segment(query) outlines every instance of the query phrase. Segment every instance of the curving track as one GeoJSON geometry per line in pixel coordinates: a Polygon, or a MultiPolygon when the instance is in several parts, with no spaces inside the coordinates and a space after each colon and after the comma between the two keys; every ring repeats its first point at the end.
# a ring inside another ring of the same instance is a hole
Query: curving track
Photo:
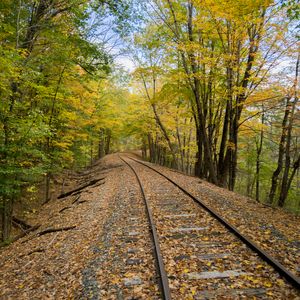
{"type": "Polygon", "coordinates": [[[138,181],[147,211],[156,256],[162,299],[235,299],[239,298],[286,299],[293,299],[299,296],[300,279],[290,272],[252,241],[246,237],[214,211],[175,182],[165,175],[142,161],[126,156],[126,159],[119,157],[134,173],[138,181]]]}

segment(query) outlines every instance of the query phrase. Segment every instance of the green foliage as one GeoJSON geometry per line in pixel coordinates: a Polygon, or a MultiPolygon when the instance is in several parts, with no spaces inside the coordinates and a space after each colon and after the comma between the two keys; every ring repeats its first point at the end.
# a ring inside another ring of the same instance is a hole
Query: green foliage
{"type": "MultiPolygon", "coordinates": [[[[299,20],[300,18],[300,6],[298,1],[296,0],[281,0],[281,4],[283,8],[287,8],[286,9],[288,17],[292,20],[299,20]]],[[[299,23],[298,26],[299,28],[299,23]]]]}
{"type": "MultiPolygon", "coordinates": [[[[266,98],[275,95],[286,95],[288,87],[283,84],[274,84],[272,76],[267,72],[277,63],[273,59],[279,52],[284,53],[290,44],[286,36],[290,29],[288,23],[282,16],[282,12],[287,13],[293,24],[299,17],[299,8],[296,1],[290,0],[269,8],[270,1],[194,1],[192,17],[193,27],[190,35],[187,27],[188,1],[153,1],[150,6],[148,1],[128,0],[121,1],[105,0],[81,1],[29,1],[3,0],[0,5],[0,210],[4,212],[7,204],[17,198],[24,188],[60,172],[65,168],[80,168],[89,164],[100,154],[100,148],[112,144],[112,151],[133,147],[154,148],[157,162],[178,161],[177,167],[189,172],[193,169],[199,149],[197,134],[199,130],[199,112],[203,109],[203,124],[200,139],[206,134],[211,145],[212,161],[217,169],[220,150],[225,111],[230,103],[232,117],[239,107],[243,108],[240,121],[247,118],[257,111],[255,97],[261,94],[266,98]],[[113,53],[109,53],[105,39],[115,32],[131,42],[130,50],[138,66],[131,76],[113,66],[113,53]],[[248,79],[242,82],[252,57],[254,62],[248,79]],[[257,94],[255,89],[260,83],[263,88],[257,94]],[[250,53],[251,46],[257,46],[257,52],[250,53]],[[265,22],[269,22],[268,26],[258,30],[265,22]],[[110,28],[100,26],[107,21],[110,28]],[[242,95],[244,102],[238,103],[242,95]]],[[[239,144],[233,144],[226,132],[225,151],[239,146],[240,191],[244,191],[255,181],[256,143],[259,139],[261,130],[259,116],[239,127],[239,144]],[[252,128],[252,132],[245,130],[247,126],[252,128]]],[[[261,199],[266,199],[272,173],[276,164],[280,130],[276,128],[283,117],[279,110],[273,110],[271,100],[267,121],[276,129],[267,128],[261,158],[261,199]]],[[[291,206],[297,207],[297,187],[293,182],[289,199],[291,206]]],[[[203,156],[203,173],[208,174],[206,162],[208,158],[203,156]]],[[[294,137],[292,151],[294,157],[298,144],[294,137]]],[[[294,50],[286,54],[289,59],[297,52],[294,50]]],[[[234,123],[227,125],[231,131],[234,123]]],[[[249,194],[254,195],[253,186],[249,194]]]]}
{"type": "Polygon", "coordinates": [[[0,2],[0,143],[0,203],[2,215],[11,213],[10,206],[26,186],[39,181],[47,174],[55,174],[66,168],[81,166],[90,162],[90,155],[86,153],[92,139],[96,145],[100,126],[110,126],[101,123],[102,113],[98,108],[103,86],[98,90],[99,84],[112,72],[112,56],[105,51],[102,43],[91,38],[90,15],[97,10],[109,11],[110,17],[114,16],[121,21],[121,11],[127,11],[127,5],[121,1],[99,1],[91,3],[77,0],[59,2],[25,1],[6,0],[0,2]]]}
{"type": "MultiPolygon", "coordinates": [[[[138,112],[129,117],[139,116],[130,127],[132,133],[136,131],[142,133],[139,137],[148,148],[148,153],[158,155],[153,161],[164,163],[172,154],[172,159],[179,168],[199,160],[197,174],[217,184],[233,189],[235,178],[239,181],[238,190],[255,198],[256,179],[257,147],[261,134],[261,124],[258,104],[264,104],[270,111],[267,117],[269,126],[279,127],[283,116],[278,106],[282,108],[280,101],[292,91],[291,84],[296,80],[291,77],[285,82],[281,81],[288,73],[279,74],[277,66],[280,61],[293,62],[298,51],[295,26],[299,8],[297,1],[287,1],[273,5],[272,1],[178,1],[151,1],[148,7],[147,23],[133,36],[131,50],[137,67],[133,73],[133,89],[140,99],[139,104],[147,114],[147,118],[138,112]],[[237,167],[238,177],[233,173],[237,167]],[[281,82],[277,82],[277,75],[281,82]]],[[[279,142],[281,133],[280,129],[275,132],[266,127],[259,164],[259,192],[261,201],[267,201],[271,178],[277,163],[279,142]]],[[[298,139],[294,138],[292,150],[294,162],[298,139]]],[[[293,185],[288,199],[294,199],[293,185]]],[[[293,127],[293,134],[297,132],[293,127]]]]}

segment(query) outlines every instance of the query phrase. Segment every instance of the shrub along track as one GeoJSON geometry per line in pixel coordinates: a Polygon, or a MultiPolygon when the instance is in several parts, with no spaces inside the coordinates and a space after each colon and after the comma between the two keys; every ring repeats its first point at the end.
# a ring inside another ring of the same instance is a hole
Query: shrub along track
{"type": "MultiPolygon", "coordinates": [[[[134,171],[138,179],[143,194],[148,201],[152,221],[152,228],[157,229],[163,256],[169,279],[172,299],[189,299],[224,298],[228,299],[243,296],[248,298],[255,297],[280,299],[295,298],[299,294],[300,280],[246,237],[241,234],[235,227],[230,225],[221,217],[162,173],[142,162],[131,158],[131,163],[127,157],[126,162],[134,171]]],[[[168,293],[164,299],[170,299],[168,293]]]]}

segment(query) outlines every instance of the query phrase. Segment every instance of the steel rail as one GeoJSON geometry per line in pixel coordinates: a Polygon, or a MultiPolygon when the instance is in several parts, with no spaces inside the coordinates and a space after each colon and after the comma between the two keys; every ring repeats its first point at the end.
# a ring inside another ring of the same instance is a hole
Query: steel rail
{"type": "Polygon", "coordinates": [[[165,268],[160,248],[158,236],[153,218],[152,212],[150,207],[143,187],[140,179],[135,169],[126,161],[120,156],[119,157],[133,172],[134,173],[139,185],[141,192],[146,208],[148,219],[150,225],[150,229],[152,236],[157,264],[159,273],[160,283],[163,299],[167,300],[171,300],[171,295],[169,285],[168,277],[165,268]]]}
{"type": "Polygon", "coordinates": [[[253,241],[241,233],[236,227],[232,225],[228,222],[220,215],[213,209],[208,207],[204,202],[193,195],[177,183],[164,174],[154,168],[143,162],[139,160],[126,156],[130,159],[142,165],[143,165],[157,173],[166,179],[173,184],[189,197],[196,203],[206,210],[208,212],[216,219],[226,227],[231,232],[236,236],[255,252],[265,261],[270,265],[280,274],[291,284],[298,289],[300,289],[300,278],[295,275],[281,264],[281,263],[274,258],[268,253],[261,248],[253,241]]]}

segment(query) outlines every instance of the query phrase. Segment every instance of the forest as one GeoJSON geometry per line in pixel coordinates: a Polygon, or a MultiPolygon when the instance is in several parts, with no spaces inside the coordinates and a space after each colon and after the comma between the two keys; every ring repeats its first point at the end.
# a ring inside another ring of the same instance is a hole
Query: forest
{"type": "Polygon", "coordinates": [[[300,8],[296,0],[273,1],[269,0],[121,0],[1,0],[0,5],[0,198],[1,241],[10,241],[15,206],[26,198],[40,205],[51,200],[51,190],[57,177],[67,171],[77,171],[92,165],[94,161],[112,152],[139,150],[145,159],[207,180],[212,183],[252,198],[268,206],[284,208],[297,214],[300,210],[300,116],[299,95],[299,67],[300,61],[299,24],[300,8]]]}

